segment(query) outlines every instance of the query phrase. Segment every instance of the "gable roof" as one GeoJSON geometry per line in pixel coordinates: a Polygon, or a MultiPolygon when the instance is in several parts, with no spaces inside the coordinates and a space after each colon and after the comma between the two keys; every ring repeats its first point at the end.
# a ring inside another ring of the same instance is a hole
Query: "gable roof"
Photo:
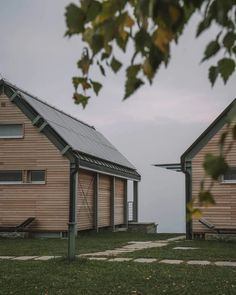
{"type": "Polygon", "coordinates": [[[109,141],[98,131],[94,127],[75,118],[52,106],[30,94],[18,87],[5,80],[5,79],[0,80],[0,84],[10,87],[28,104],[36,111],[39,116],[45,120],[50,127],[52,127],[55,132],[61,136],[61,137],[73,151],[77,152],[82,161],[91,163],[94,160],[99,166],[108,167],[112,170],[125,170],[140,177],[135,168],[109,141]]]}
{"type": "Polygon", "coordinates": [[[201,150],[203,146],[205,146],[208,142],[225,124],[231,111],[236,107],[236,99],[234,99],[224,110],[210,125],[193,143],[183,154],[181,157],[182,170],[185,170],[184,165],[185,167],[185,162],[189,161],[201,150]]]}

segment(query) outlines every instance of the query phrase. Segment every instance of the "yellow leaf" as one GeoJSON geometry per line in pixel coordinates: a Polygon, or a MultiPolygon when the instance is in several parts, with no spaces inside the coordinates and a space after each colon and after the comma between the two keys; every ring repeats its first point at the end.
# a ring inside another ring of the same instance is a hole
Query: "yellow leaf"
{"type": "Polygon", "coordinates": [[[152,39],[153,37],[153,41],[156,47],[158,47],[162,52],[166,53],[168,50],[169,44],[171,40],[172,40],[174,36],[173,32],[168,29],[158,28],[153,34],[152,39]]]}
{"type": "Polygon", "coordinates": [[[196,208],[192,210],[191,214],[193,219],[200,219],[202,217],[202,213],[200,209],[196,208]]]}
{"type": "Polygon", "coordinates": [[[149,60],[147,59],[146,59],[143,65],[143,71],[146,76],[150,79],[152,79],[154,74],[153,69],[151,65],[149,60]]]}
{"type": "Polygon", "coordinates": [[[173,5],[170,5],[169,8],[169,14],[171,18],[172,22],[172,23],[176,23],[179,19],[181,15],[180,13],[180,9],[173,5]]]}
{"type": "Polygon", "coordinates": [[[131,28],[134,24],[135,23],[133,19],[128,15],[130,14],[126,14],[124,21],[124,26],[131,28]]]}
{"type": "Polygon", "coordinates": [[[120,37],[124,40],[126,40],[128,36],[128,33],[124,30],[123,26],[119,26],[118,30],[120,37]]]}

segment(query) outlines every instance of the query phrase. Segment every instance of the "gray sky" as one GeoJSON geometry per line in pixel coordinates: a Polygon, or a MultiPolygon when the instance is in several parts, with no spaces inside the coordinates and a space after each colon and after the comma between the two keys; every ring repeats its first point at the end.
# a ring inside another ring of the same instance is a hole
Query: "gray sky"
{"type": "Polygon", "coordinates": [[[0,0],[0,34],[1,38],[0,53],[0,71],[3,76],[19,86],[51,104],[93,125],[100,131],[134,164],[142,175],[142,181],[140,185],[140,220],[145,221],[154,221],[159,224],[158,228],[160,232],[184,232],[184,175],[150,166],[155,163],[179,162],[180,156],[221,111],[235,98],[235,89],[236,75],[234,74],[226,86],[219,80],[216,86],[212,89],[207,78],[208,63],[200,64],[204,47],[212,37],[212,32],[206,33],[200,38],[194,39],[197,15],[185,29],[184,35],[180,39],[178,45],[173,47],[172,59],[167,69],[160,69],[152,87],[147,85],[125,102],[121,102],[124,91],[124,71],[116,75],[111,73],[104,79],[96,69],[93,73],[95,79],[104,83],[104,87],[99,96],[92,99],[85,111],[73,103],[72,98],[73,88],[71,82],[71,77],[77,74],[76,63],[80,56],[83,45],[78,38],[67,39],[63,37],[65,31],[64,12],[65,6],[72,1],[60,0],[0,0]]]}

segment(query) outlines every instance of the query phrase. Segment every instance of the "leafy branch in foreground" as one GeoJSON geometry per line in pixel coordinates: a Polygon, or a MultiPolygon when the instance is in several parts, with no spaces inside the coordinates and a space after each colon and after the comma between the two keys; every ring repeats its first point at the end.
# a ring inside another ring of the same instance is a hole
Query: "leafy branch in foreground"
{"type": "Polygon", "coordinates": [[[219,75],[225,83],[235,70],[236,58],[236,24],[235,20],[236,6],[235,0],[128,0],[99,0],[81,0],[79,5],[73,4],[67,5],[65,14],[67,27],[66,36],[80,35],[84,44],[84,50],[77,65],[81,73],[79,77],[74,77],[73,82],[75,89],[74,98],[76,103],[86,106],[90,97],[86,92],[92,90],[97,96],[103,84],[91,79],[89,75],[90,68],[96,66],[100,69],[101,74],[105,77],[107,69],[111,68],[115,74],[124,66],[122,61],[118,60],[114,53],[118,48],[126,54],[128,42],[133,45],[129,47],[130,61],[126,68],[126,78],[124,99],[128,98],[147,81],[151,84],[158,70],[162,64],[167,66],[171,56],[171,44],[178,41],[179,36],[182,35],[184,27],[195,12],[199,11],[202,16],[195,33],[197,37],[214,25],[217,31],[215,35],[206,47],[201,61],[205,61],[220,54],[217,63],[209,68],[209,79],[213,87],[219,75]]]}

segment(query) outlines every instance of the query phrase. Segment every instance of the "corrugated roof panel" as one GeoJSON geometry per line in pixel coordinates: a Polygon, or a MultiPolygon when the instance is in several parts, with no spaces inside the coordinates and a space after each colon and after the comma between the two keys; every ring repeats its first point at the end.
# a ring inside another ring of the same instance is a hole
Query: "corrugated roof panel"
{"type": "Polygon", "coordinates": [[[133,169],[135,168],[109,141],[99,132],[92,127],[76,119],[37,99],[22,91],[19,91],[23,99],[27,101],[50,125],[74,150],[102,159],[133,169]]]}

